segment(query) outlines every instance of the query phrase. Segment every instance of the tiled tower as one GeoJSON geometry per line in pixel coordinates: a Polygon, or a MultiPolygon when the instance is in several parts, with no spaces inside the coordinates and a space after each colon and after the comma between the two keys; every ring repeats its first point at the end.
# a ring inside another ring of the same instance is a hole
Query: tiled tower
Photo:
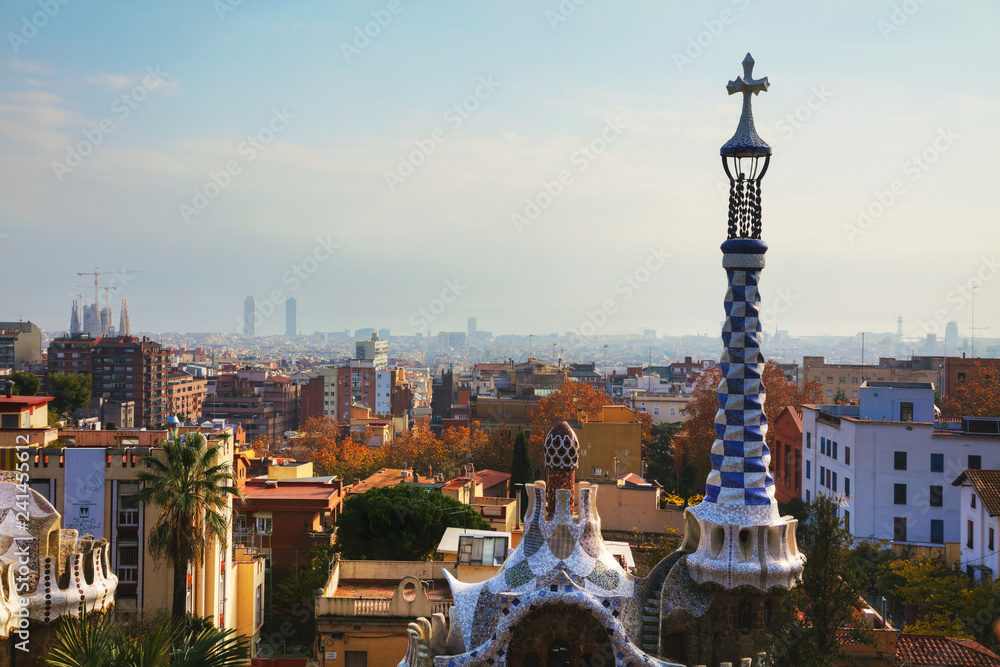
{"type": "Polygon", "coordinates": [[[753,79],[753,60],[748,53],[743,62],[744,74],[726,86],[730,94],[743,93],[742,115],[735,135],[720,149],[723,165],[730,182],[728,237],[721,247],[729,285],[725,299],[726,318],[722,334],[725,349],[721,361],[722,379],[718,387],[719,409],[715,419],[716,438],[711,451],[712,469],[708,477],[704,502],[687,510],[698,525],[697,535],[687,534],[687,542],[697,537],[697,549],[686,559],[691,576],[698,583],[712,582],[728,589],[749,585],[765,592],[773,586],[790,587],[802,570],[803,560],[795,545],[795,519],[779,516],[772,477],[769,471],[770,453],[765,441],[767,422],[764,411],[765,391],[761,378],[765,362],[760,350],[759,292],[758,285],[767,247],[761,239],[760,182],[768,167],[771,149],[755,130],[751,107],[752,96],[769,89],[768,79],[753,79]]]}

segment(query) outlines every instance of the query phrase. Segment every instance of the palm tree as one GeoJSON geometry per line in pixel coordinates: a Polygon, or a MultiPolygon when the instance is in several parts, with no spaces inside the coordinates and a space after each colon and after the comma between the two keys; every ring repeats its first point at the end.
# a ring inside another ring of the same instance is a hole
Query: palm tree
{"type": "Polygon", "coordinates": [[[249,648],[246,639],[237,635],[235,631],[215,628],[211,624],[211,619],[189,616],[185,619],[173,618],[168,622],[160,624],[154,631],[136,634],[130,632],[110,614],[95,614],[85,612],[78,618],[68,616],[62,617],[55,644],[48,654],[45,663],[51,667],[228,667],[245,664],[249,648]]]}
{"type": "Polygon", "coordinates": [[[230,495],[242,499],[242,493],[236,486],[231,464],[222,460],[222,443],[207,444],[202,434],[194,433],[181,438],[175,437],[164,442],[162,459],[151,454],[142,458],[150,469],[138,472],[137,479],[143,485],[137,496],[140,503],[160,507],[161,513],[149,532],[149,548],[154,557],[167,559],[173,567],[172,613],[174,617],[184,617],[186,613],[186,584],[188,563],[199,564],[204,557],[206,547],[212,542],[225,544],[229,533],[228,510],[230,495]]]}

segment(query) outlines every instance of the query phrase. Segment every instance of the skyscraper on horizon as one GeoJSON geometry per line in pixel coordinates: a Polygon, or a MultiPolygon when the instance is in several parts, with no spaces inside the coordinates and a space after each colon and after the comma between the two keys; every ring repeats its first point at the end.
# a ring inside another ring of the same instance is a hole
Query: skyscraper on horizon
{"type": "Polygon", "coordinates": [[[72,306],[70,326],[69,329],[70,333],[80,333],[82,324],[81,323],[80,302],[74,298],[72,306]]]}
{"type": "Polygon", "coordinates": [[[297,335],[297,300],[294,298],[288,298],[285,303],[286,317],[286,337],[293,337],[297,335]]]}
{"type": "Polygon", "coordinates": [[[247,296],[244,302],[244,313],[243,334],[250,336],[255,336],[255,316],[256,310],[254,297],[252,296],[247,296]]]}
{"type": "Polygon", "coordinates": [[[471,343],[471,342],[475,340],[477,335],[477,317],[469,317],[467,327],[467,341],[471,343]]]}

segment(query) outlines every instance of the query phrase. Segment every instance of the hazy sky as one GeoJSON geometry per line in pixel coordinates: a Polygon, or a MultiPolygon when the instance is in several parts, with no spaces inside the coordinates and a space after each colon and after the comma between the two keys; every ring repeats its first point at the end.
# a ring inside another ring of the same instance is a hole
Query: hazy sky
{"type": "MultiPolygon", "coordinates": [[[[1000,332],[996,192],[1000,105],[1000,7],[995,1],[778,1],[438,0],[313,1],[207,0],[160,3],[6,0],[0,11],[0,230],[0,319],[30,318],[49,330],[67,327],[71,296],[94,268],[142,270],[119,279],[112,300],[128,299],[133,330],[236,332],[249,293],[266,312],[272,299],[297,298],[300,328],[306,332],[374,326],[405,332],[464,329],[468,315],[495,333],[569,331],[612,333],[649,328],[668,333],[717,333],[726,283],[719,249],[727,227],[719,149],[736,128],[741,100],[724,89],[749,50],[772,89],[753,100],[758,131],[775,149],[763,189],[763,237],[770,247],[761,286],[770,325],[801,334],[893,330],[902,314],[908,337],[932,329],[931,319],[956,320],[967,334],[971,303],[956,287],[984,279],[976,298],[976,324],[1000,332]]],[[[259,334],[284,331],[282,305],[257,330],[259,334]]]]}

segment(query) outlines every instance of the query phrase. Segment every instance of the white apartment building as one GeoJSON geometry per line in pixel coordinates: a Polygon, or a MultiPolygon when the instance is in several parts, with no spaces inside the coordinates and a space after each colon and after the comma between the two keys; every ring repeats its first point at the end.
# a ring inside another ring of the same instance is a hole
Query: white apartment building
{"type": "Polygon", "coordinates": [[[624,404],[631,409],[649,414],[654,425],[664,423],[676,423],[684,421],[687,416],[681,413],[691,399],[689,395],[681,395],[658,392],[651,392],[641,389],[625,393],[624,404]]]}
{"type": "Polygon", "coordinates": [[[961,558],[960,563],[967,573],[978,579],[994,579],[1000,571],[1000,554],[998,554],[998,541],[1000,534],[1000,470],[966,470],[957,477],[952,484],[960,489],[960,517],[959,526],[961,537],[961,558]]]}
{"type": "Polygon", "coordinates": [[[871,382],[860,386],[860,406],[803,405],[803,439],[802,498],[808,502],[819,493],[840,497],[844,521],[856,539],[871,538],[918,545],[941,545],[962,540],[960,488],[951,484],[965,469],[1000,468],[1000,435],[997,430],[998,421],[968,418],[953,423],[934,422],[934,387],[932,383],[871,382]]]}

